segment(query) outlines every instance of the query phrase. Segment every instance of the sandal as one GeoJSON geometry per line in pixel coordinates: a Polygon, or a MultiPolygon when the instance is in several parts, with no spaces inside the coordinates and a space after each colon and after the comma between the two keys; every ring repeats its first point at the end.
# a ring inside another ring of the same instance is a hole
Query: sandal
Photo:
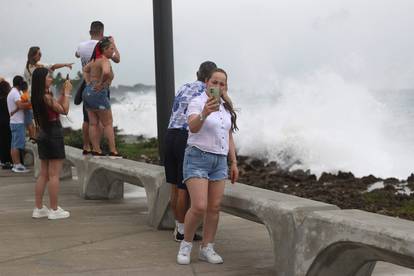
{"type": "Polygon", "coordinates": [[[91,153],[93,157],[98,158],[105,157],[106,155],[101,152],[92,151],[89,153],[91,153]]]}
{"type": "Polygon", "coordinates": [[[109,154],[109,158],[112,159],[122,159],[123,157],[117,152],[110,152],[109,154]]]}

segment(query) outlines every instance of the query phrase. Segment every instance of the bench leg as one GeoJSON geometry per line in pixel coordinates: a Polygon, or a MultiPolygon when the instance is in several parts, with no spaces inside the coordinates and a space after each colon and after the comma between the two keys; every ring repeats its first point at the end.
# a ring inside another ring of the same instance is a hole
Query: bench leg
{"type": "Polygon", "coordinates": [[[356,276],[371,276],[375,267],[376,263],[377,262],[368,262],[370,263],[366,263],[355,275],[356,276]]]}
{"type": "Polygon", "coordinates": [[[99,171],[101,172],[96,172],[86,181],[86,185],[84,197],[86,199],[122,199],[124,192],[124,181],[115,175],[109,172],[99,171]]]}
{"type": "MultiPolygon", "coordinates": [[[[172,229],[175,224],[174,217],[171,210],[169,202],[170,200],[170,193],[171,185],[162,180],[162,184],[158,183],[153,183],[148,185],[144,184],[145,191],[146,191],[148,206],[148,221],[149,225],[155,229],[172,229]]],[[[147,181],[143,180],[143,183],[151,183],[151,181],[147,181]]]]}
{"type": "Polygon", "coordinates": [[[63,162],[62,170],[60,174],[60,179],[71,179],[72,177],[72,165],[69,161],[65,159],[63,162]]]}

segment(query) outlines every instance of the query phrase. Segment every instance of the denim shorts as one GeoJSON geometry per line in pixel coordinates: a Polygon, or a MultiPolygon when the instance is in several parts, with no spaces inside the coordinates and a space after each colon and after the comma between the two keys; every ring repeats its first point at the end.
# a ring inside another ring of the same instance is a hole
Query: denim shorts
{"type": "Polygon", "coordinates": [[[29,110],[24,110],[24,122],[25,126],[29,125],[33,123],[33,113],[32,109],[27,109],[29,110]]]}
{"type": "Polygon", "coordinates": [[[83,90],[82,98],[83,96],[84,105],[87,110],[109,110],[110,108],[109,93],[109,88],[103,88],[103,89],[99,91],[95,91],[93,88],[94,84],[92,83],[87,85],[86,86],[84,92],[83,90]]]}
{"type": "Polygon", "coordinates": [[[228,174],[227,155],[222,155],[216,154],[203,151],[198,148],[194,146],[188,146],[185,151],[184,161],[183,168],[183,174],[184,182],[191,178],[202,178],[207,179],[211,181],[215,181],[224,180],[228,178],[228,174]]]}
{"type": "Polygon", "coordinates": [[[25,147],[25,126],[23,123],[19,124],[12,124],[11,122],[10,126],[11,134],[12,134],[11,147],[13,149],[24,149],[25,147]]]}

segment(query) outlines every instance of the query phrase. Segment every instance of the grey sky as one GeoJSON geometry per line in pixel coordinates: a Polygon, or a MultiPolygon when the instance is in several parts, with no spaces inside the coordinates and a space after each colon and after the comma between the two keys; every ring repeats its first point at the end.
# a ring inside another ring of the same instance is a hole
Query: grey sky
{"type": "MultiPolygon", "coordinates": [[[[282,0],[208,0],[173,0],[176,80],[177,84],[195,79],[195,71],[199,63],[207,59],[213,60],[228,71],[232,87],[254,87],[285,78],[298,78],[319,70],[330,71],[339,75],[347,81],[356,82],[375,88],[391,88],[414,87],[414,57],[412,53],[414,48],[414,19],[412,15],[414,1],[408,0],[282,0]]],[[[91,20],[102,20],[105,24],[106,34],[115,36],[123,61],[113,67],[116,73],[115,84],[154,83],[153,33],[152,26],[152,0],[123,0],[119,1],[73,0],[2,0],[2,15],[0,19],[2,38],[0,44],[0,74],[9,78],[23,71],[28,48],[34,45],[40,46],[43,54],[42,61],[49,63],[76,61],[78,70],[80,61],[74,58],[74,52],[79,42],[88,38],[88,30],[91,20]]]]}

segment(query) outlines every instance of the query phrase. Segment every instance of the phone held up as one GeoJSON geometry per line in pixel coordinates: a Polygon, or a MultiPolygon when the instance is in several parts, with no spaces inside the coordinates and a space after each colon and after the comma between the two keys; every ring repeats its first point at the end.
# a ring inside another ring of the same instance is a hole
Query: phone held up
{"type": "Polygon", "coordinates": [[[211,96],[215,97],[219,103],[221,102],[220,99],[220,91],[218,87],[211,87],[209,90],[211,96]]]}

